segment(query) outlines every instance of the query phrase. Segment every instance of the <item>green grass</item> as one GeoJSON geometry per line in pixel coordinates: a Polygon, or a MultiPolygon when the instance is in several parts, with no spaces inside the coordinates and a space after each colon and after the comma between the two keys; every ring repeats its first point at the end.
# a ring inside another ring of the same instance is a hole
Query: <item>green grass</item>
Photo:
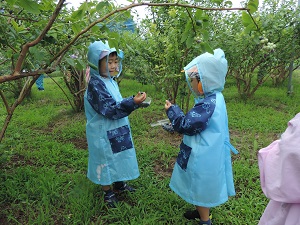
{"type": "MultiPolygon", "coordinates": [[[[151,127],[150,123],[166,117],[164,110],[164,96],[152,86],[140,84],[131,80],[123,79],[120,85],[121,91],[124,97],[136,94],[139,91],[145,91],[152,99],[151,106],[134,112],[129,116],[141,174],[139,178],[129,183],[138,188],[136,193],[122,197],[122,203],[118,209],[107,209],[103,202],[101,188],[87,180],[86,175],[88,154],[85,136],[85,113],[74,113],[66,98],[52,81],[45,78],[45,92],[40,92],[33,88],[31,96],[17,108],[7,130],[5,137],[0,146],[0,166],[1,170],[0,179],[0,224],[128,224],[132,225],[173,224],[197,224],[197,221],[186,221],[181,214],[192,207],[171,191],[168,185],[182,136],[168,133],[160,127],[151,127]]],[[[213,221],[215,225],[235,224],[248,225],[256,225],[266,206],[268,200],[261,191],[257,161],[257,151],[277,139],[286,128],[287,123],[294,115],[300,111],[299,101],[300,97],[300,74],[295,73],[293,83],[295,92],[293,96],[286,96],[287,85],[277,88],[267,85],[259,89],[253,98],[244,103],[238,96],[236,88],[232,85],[225,87],[224,94],[227,106],[232,144],[238,149],[239,154],[233,156],[233,165],[236,195],[224,204],[212,209],[213,221]]],[[[4,105],[0,105],[0,119],[1,125],[5,118],[4,105]]],[[[63,85],[62,78],[56,77],[57,81],[63,85]]]]}

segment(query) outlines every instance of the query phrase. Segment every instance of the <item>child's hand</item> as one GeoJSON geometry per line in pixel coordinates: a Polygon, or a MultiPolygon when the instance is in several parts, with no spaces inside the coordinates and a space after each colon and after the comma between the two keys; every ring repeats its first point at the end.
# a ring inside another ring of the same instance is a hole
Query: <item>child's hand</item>
{"type": "Polygon", "coordinates": [[[168,100],[166,100],[165,106],[165,110],[168,110],[172,105],[172,103],[168,100]]]}
{"type": "Polygon", "coordinates": [[[135,103],[137,104],[141,104],[146,98],[146,93],[144,92],[138,92],[138,94],[133,98],[135,103]]]}

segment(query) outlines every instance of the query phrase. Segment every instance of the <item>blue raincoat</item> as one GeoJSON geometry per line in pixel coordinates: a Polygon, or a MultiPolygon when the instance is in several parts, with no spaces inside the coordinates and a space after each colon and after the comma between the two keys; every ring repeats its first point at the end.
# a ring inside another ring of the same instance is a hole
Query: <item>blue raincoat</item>
{"type": "Polygon", "coordinates": [[[38,90],[42,90],[40,91],[44,90],[44,86],[43,82],[44,78],[44,74],[41,74],[36,81],[37,82],[35,82],[38,89],[38,90]]]}
{"type": "Polygon", "coordinates": [[[187,77],[190,70],[198,70],[204,93],[204,97],[196,97],[194,107],[185,115],[177,105],[173,105],[167,110],[167,114],[175,131],[184,134],[180,149],[170,182],[170,188],[177,194],[187,202],[198,206],[207,207],[212,207],[217,206],[227,201],[229,196],[235,195],[231,161],[231,150],[237,154],[237,151],[230,143],[226,105],[223,96],[221,92],[224,88],[225,78],[227,71],[227,62],[224,53],[221,49],[215,49],[214,55],[207,53],[202,54],[190,62],[184,69],[187,77]]]}
{"type": "MultiPolygon", "coordinates": [[[[128,116],[131,112],[138,108],[138,105],[134,103],[133,97],[125,98],[121,96],[117,82],[110,75],[105,78],[100,76],[98,66],[99,59],[103,57],[108,57],[109,53],[117,51],[106,44],[100,41],[96,41],[89,46],[88,55],[88,60],[90,67],[90,78],[87,89],[84,96],[84,102],[86,118],[86,133],[89,153],[87,177],[94,183],[104,185],[109,185],[117,181],[122,181],[135,179],[139,176],[139,172],[134,145],[132,139],[131,131],[128,116]]],[[[118,54],[119,58],[124,58],[121,50],[118,54]]],[[[121,61],[119,71],[121,73],[121,61]]]]}

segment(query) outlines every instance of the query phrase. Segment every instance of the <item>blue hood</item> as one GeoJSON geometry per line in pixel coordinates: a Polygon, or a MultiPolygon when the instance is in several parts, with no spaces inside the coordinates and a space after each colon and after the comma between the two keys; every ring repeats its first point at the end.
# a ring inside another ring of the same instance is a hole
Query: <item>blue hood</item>
{"type": "MultiPolygon", "coordinates": [[[[88,58],[88,63],[90,67],[90,75],[93,76],[100,76],[99,71],[98,64],[99,66],[99,60],[105,57],[108,59],[108,55],[113,52],[117,52],[117,54],[119,58],[119,73],[114,77],[118,77],[122,71],[122,59],[124,58],[124,54],[120,49],[118,53],[115,48],[110,48],[107,42],[105,43],[101,41],[95,41],[89,46],[87,58],[88,58]]],[[[108,73],[109,77],[110,77],[109,71],[108,73]]]]}
{"type": "Polygon", "coordinates": [[[215,49],[214,54],[206,53],[202,54],[195,58],[184,68],[187,80],[188,82],[188,75],[190,70],[194,71],[198,71],[202,85],[205,96],[215,93],[220,92],[224,89],[225,82],[225,78],[228,70],[228,66],[227,61],[225,57],[225,54],[222,49],[215,49]]]}

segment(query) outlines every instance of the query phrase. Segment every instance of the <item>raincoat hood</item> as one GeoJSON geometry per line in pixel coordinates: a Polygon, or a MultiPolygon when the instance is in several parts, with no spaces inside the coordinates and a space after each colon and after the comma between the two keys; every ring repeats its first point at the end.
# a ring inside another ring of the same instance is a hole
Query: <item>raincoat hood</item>
{"type": "Polygon", "coordinates": [[[120,49],[118,53],[115,48],[110,48],[107,42],[97,41],[95,41],[89,46],[87,58],[88,58],[88,63],[90,67],[90,75],[93,76],[100,76],[99,71],[99,60],[103,59],[105,57],[108,59],[109,54],[116,51],[119,58],[119,63],[118,74],[114,76],[109,73],[109,71],[107,71],[108,77],[118,77],[122,71],[122,59],[124,58],[124,54],[120,49]]]}
{"type": "Polygon", "coordinates": [[[187,81],[191,90],[195,94],[191,87],[188,79],[191,72],[198,72],[200,80],[202,84],[204,95],[207,95],[215,93],[220,92],[224,89],[225,82],[225,78],[228,70],[228,66],[227,61],[225,57],[225,54],[222,49],[215,49],[214,54],[206,53],[200,55],[192,60],[184,69],[187,81]]]}

